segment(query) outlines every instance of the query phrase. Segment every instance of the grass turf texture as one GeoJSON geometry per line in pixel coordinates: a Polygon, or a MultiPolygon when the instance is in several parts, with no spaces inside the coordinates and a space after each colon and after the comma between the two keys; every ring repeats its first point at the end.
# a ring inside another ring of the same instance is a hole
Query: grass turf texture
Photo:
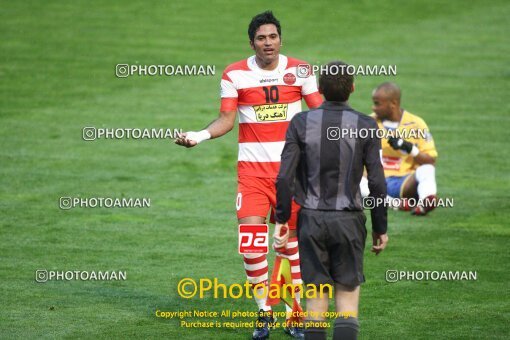
{"type": "MultiPolygon", "coordinates": [[[[509,75],[508,1],[455,1],[390,1],[345,3],[297,2],[275,5],[265,0],[249,4],[240,1],[167,3],[23,1],[4,3],[0,15],[0,94],[1,165],[0,170],[0,288],[2,292],[0,332],[4,338],[195,338],[248,339],[252,329],[185,329],[177,321],[155,318],[155,310],[255,310],[254,301],[226,299],[181,299],[175,289],[182,277],[217,277],[223,283],[244,283],[243,259],[238,255],[234,199],[236,190],[236,132],[188,151],[164,140],[82,142],[82,127],[163,127],[199,129],[216,116],[219,105],[218,86],[223,67],[250,54],[246,31],[250,17],[271,7],[283,25],[283,53],[319,64],[338,58],[354,64],[397,64],[398,77],[359,77],[350,104],[361,111],[370,112],[370,91],[381,81],[394,80],[403,88],[403,107],[425,118],[436,140],[439,156],[437,175],[440,196],[455,198],[455,208],[439,209],[423,219],[390,210],[389,248],[377,258],[366,250],[366,283],[363,287],[360,308],[361,339],[398,338],[507,338],[509,316],[508,289],[509,194],[508,153],[509,104],[507,99],[509,75]],[[115,63],[166,64],[215,64],[218,70],[215,77],[133,77],[120,80],[113,75],[115,63]],[[152,198],[150,209],[58,209],[59,196],[123,196],[152,198]],[[34,270],[126,270],[128,277],[125,282],[34,282],[34,270]],[[475,282],[443,281],[385,283],[385,270],[477,270],[479,279],[475,282]]],[[[286,339],[281,329],[272,333],[271,339],[286,339]]]]}

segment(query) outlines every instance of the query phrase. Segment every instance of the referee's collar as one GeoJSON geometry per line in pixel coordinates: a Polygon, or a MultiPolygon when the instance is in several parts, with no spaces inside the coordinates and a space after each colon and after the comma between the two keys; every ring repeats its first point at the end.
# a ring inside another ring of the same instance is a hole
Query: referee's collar
{"type": "Polygon", "coordinates": [[[347,101],[342,102],[336,101],[324,101],[319,108],[323,109],[332,110],[339,110],[337,111],[346,110],[351,110],[353,109],[349,106],[347,101]]]}

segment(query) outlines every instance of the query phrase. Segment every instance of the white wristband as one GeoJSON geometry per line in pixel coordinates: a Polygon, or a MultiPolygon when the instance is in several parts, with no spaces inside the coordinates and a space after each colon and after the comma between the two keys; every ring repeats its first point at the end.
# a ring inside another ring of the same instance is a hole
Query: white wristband
{"type": "Polygon", "coordinates": [[[202,141],[207,140],[211,138],[211,134],[205,129],[198,132],[191,131],[187,132],[186,133],[186,139],[191,140],[193,140],[197,142],[197,144],[201,143],[202,141]]]}
{"type": "Polygon", "coordinates": [[[417,148],[414,144],[410,154],[412,157],[416,157],[419,153],[420,152],[418,148],[417,148]]]}

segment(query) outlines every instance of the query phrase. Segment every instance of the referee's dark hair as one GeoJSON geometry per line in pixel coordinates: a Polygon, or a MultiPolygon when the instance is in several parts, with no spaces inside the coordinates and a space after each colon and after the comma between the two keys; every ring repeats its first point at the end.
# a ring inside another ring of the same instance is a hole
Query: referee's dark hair
{"type": "Polygon", "coordinates": [[[342,102],[347,101],[353,89],[354,78],[353,75],[348,74],[347,69],[348,64],[341,61],[333,61],[322,67],[319,78],[319,90],[324,96],[327,101],[333,101],[342,102]]]}

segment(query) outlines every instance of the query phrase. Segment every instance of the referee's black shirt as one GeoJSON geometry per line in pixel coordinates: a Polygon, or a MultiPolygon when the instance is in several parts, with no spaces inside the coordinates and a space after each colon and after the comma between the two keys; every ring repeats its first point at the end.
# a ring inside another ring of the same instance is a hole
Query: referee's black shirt
{"type": "MultiPolygon", "coordinates": [[[[293,195],[301,207],[318,210],[330,210],[363,211],[359,185],[363,174],[363,168],[366,167],[371,197],[384,199],[387,193],[384,173],[381,161],[381,141],[369,130],[376,131],[378,127],[375,120],[354,110],[344,102],[325,101],[319,108],[299,113],[292,119],[286,134],[286,142],[282,154],[280,168],[276,183],[277,192],[276,221],[280,223],[288,222],[291,211],[291,202],[293,195]],[[346,131],[350,130],[358,132],[357,136],[345,133],[341,139],[341,130],[346,131]],[[366,129],[367,133],[361,133],[360,129],[366,129]]],[[[382,204],[371,209],[372,230],[381,234],[387,231],[387,208],[382,204]]]]}

